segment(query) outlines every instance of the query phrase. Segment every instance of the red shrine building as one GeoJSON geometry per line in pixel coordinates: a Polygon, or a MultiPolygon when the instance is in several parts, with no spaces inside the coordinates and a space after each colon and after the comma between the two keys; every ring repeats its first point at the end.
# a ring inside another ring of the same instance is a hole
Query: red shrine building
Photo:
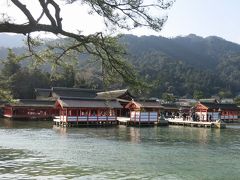
{"type": "Polygon", "coordinates": [[[161,111],[163,111],[163,107],[158,101],[152,100],[131,100],[125,107],[125,109],[129,109],[130,111],[130,123],[135,124],[153,124],[158,121],[158,118],[161,111]]]}
{"type": "Polygon", "coordinates": [[[56,116],[54,120],[56,124],[69,125],[80,125],[87,124],[85,125],[98,124],[116,124],[117,122],[117,116],[120,112],[122,108],[121,104],[117,101],[115,100],[93,99],[64,97],[58,99],[55,104],[55,108],[59,110],[59,116],[56,116]]]}
{"type": "Polygon", "coordinates": [[[86,112],[87,121],[93,121],[95,114],[97,119],[97,120],[104,119],[102,114],[105,114],[105,118],[107,118],[107,121],[114,118],[115,122],[115,116],[120,116],[129,115],[129,110],[123,108],[132,98],[132,96],[127,89],[101,92],[100,90],[96,90],[83,88],[71,88],[57,87],[53,87],[50,89],[35,88],[35,99],[21,99],[14,103],[6,104],[3,109],[3,113],[4,117],[28,119],[52,119],[56,116],[66,118],[66,122],[74,121],[78,121],[81,115],[86,112]]]}
{"type": "Polygon", "coordinates": [[[225,121],[226,122],[231,122],[238,121],[238,118],[240,114],[240,108],[235,104],[229,104],[213,102],[200,102],[196,104],[194,110],[196,115],[199,120],[206,121],[215,121],[220,119],[225,121]]]}
{"type": "Polygon", "coordinates": [[[14,103],[6,104],[4,108],[4,117],[6,117],[16,119],[51,119],[55,116],[59,114],[58,108],[57,110],[55,107],[55,101],[43,100],[26,99],[22,99],[20,100],[19,100],[14,103]]]}
{"type": "Polygon", "coordinates": [[[40,120],[48,119],[52,120],[55,116],[59,116],[59,110],[55,105],[56,101],[61,97],[82,97],[93,98],[97,96],[98,91],[90,89],[82,88],[70,88],[58,87],[54,87],[50,89],[35,88],[35,98],[37,99],[20,99],[18,100],[14,103],[5,104],[3,108],[3,116],[6,117],[16,119],[42,119],[40,120]]]}

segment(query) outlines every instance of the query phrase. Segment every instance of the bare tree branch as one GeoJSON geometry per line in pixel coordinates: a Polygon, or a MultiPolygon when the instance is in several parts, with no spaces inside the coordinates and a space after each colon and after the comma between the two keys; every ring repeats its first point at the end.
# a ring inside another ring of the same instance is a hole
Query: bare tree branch
{"type": "Polygon", "coordinates": [[[62,18],[60,16],[60,8],[58,4],[54,1],[52,0],[48,0],[47,2],[52,5],[55,9],[55,16],[57,24],[58,27],[61,28],[62,28],[62,22],[61,24],[62,18]]]}
{"type": "Polygon", "coordinates": [[[35,24],[36,22],[31,13],[27,8],[25,4],[24,6],[20,1],[16,0],[10,0],[26,15],[26,16],[28,19],[30,24],[35,24]]]}
{"type": "Polygon", "coordinates": [[[52,16],[47,6],[48,6],[48,3],[45,2],[45,0],[39,0],[40,3],[43,9],[43,10],[47,17],[50,21],[52,26],[54,27],[58,26],[57,25],[54,18],[52,16]]]}

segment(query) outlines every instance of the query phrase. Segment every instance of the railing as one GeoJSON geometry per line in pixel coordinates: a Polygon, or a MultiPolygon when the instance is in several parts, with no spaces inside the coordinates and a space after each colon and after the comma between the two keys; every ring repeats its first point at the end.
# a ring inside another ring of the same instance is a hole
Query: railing
{"type": "Polygon", "coordinates": [[[141,122],[157,122],[158,120],[158,113],[156,112],[136,112],[132,111],[130,115],[130,121],[141,122]]]}
{"type": "Polygon", "coordinates": [[[90,122],[105,121],[116,121],[116,116],[67,116],[69,117],[65,116],[55,116],[55,121],[59,121],[64,122],[68,121],[69,122],[90,122]]]}
{"type": "Polygon", "coordinates": [[[221,119],[226,120],[235,120],[233,119],[237,120],[238,118],[238,116],[236,115],[227,115],[229,116],[225,115],[223,115],[222,114],[221,119]]]}

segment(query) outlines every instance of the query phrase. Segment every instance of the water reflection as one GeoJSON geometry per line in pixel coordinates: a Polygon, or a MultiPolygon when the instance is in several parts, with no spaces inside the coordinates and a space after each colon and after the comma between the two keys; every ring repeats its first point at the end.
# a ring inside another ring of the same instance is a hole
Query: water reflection
{"type": "MultiPolygon", "coordinates": [[[[59,160],[48,160],[46,157],[33,155],[31,152],[26,152],[23,150],[5,149],[0,147],[0,179],[8,179],[12,178],[25,179],[32,179],[33,177],[39,179],[59,179],[74,178],[88,176],[93,174],[93,170],[91,168],[87,167],[78,168],[77,166],[70,165],[63,162],[59,160]]],[[[94,172],[99,173],[99,170],[94,172]]]]}
{"type": "Polygon", "coordinates": [[[51,128],[53,124],[53,122],[51,121],[45,121],[29,120],[14,120],[7,118],[0,118],[0,128],[51,128]]]}
{"type": "Polygon", "coordinates": [[[133,143],[140,143],[141,142],[140,129],[141,128],[136,128],[132,127],[130,128],[129,129],[129,140],[133,143]]]}
{"type": "Polygon", "coordinates": [[[85,137],[102,139],[106,140],[123,141],[129,142],[134,144],[145,143],[155,143],[167,145],[171,146],[172,145],[184,145],[188,144],[191,145],[196,144],[200,145],[217,144],[222,144],[226,143],[224,137],[230,135],[228,131],[234,132],[237,128],[229,130],[227,129],[219,129],[201,128],[181,127],[177,126],[167,127],[150,127],[146,128],[138,127],[132,127],[120,126],[104,128],[100,127],[96,128],[67,128],[63,127],[53,126],[53,130],[58,134],[65,137],[85,137]]]}
{"type": "Polygon", "coordinates": [[[67,128],[59,126],[53,125],[53,130],[57,133],[63,136],[66,136],[67,134],[67,128]]]}
{"type": "Polygon", "coordinates": [[[25,122],[21,121],[1,120],[0,125],[0,179],[72,179],[81,177],[84,179],[115,179],[119,178],[126,179],[197,179],[229,179],[238,179],[240,174],[239,170],[240,164],[239,158],[240,154],[240,134],[238,128],[219,129],[197,128],[173,126],[165,127],[153,127],[145,128],[120,126],[112,127],[86,128],[65,128],[53,126],[51,122],[25,122]]]}
{"type": "Polygon", "coordinates": [[[5,128],[13,128],[14,124],[12,120],[4,118],[5,119],[0,119],[1,122],[2,120],[1,126],[3,126],[5,128]]]}

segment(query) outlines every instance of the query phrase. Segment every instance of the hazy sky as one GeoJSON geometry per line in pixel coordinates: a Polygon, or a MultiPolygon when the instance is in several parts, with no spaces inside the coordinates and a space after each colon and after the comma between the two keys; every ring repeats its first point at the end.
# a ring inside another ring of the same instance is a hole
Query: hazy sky
{"type": "MultiPolygon", "coordinates": [[[[214,35],[219,36],[227,40],[240,44],[240,11],[240,0],[176,0],[172,8],[167,12],[168,16],[168,20],[164,26],[162,32],[154,32],[150,30],[146,29],[138,29],[131,31],[121,31],[124,33],[132,33],[138,35],[159,35],[167,37],[184,36],[193,33],[203,37],[210,36],[214,35]]],[[[98,17],[94,16],[90,16],[86,14],[87,11],[85,7],[80,7],[76,5],[66,6],[62,9],[62,14],[64,27],[71,31],[76,29],[81,30],[85,34],[93,33],[97,31],[102,31],[103,29],[102,19],[98,17]]],[[[14,16],[19,18],[21,14],[18,10],[11,7],[4,6],[7,0],[1,0],[0,5],[0,13],[5,12],[14,16]]],[[[34,14],[40,14],[41,10],[37,8],[33,4],[34,14]]],[[[34,3],[34,1],[24,0],[24,2],[28,2],[34,3]]]]}
{"type": "Polygon", "coordinates": [[[206,37],[207,36],[214,35],[219,36],[231,41],[236,42],[240,44],[240,0],[176,0],[174,5],[168,14],[169,18],[165,25],[161,34],[165,36],[169,36],[186,35],[192,33],[202,36],[206,37]]]}

